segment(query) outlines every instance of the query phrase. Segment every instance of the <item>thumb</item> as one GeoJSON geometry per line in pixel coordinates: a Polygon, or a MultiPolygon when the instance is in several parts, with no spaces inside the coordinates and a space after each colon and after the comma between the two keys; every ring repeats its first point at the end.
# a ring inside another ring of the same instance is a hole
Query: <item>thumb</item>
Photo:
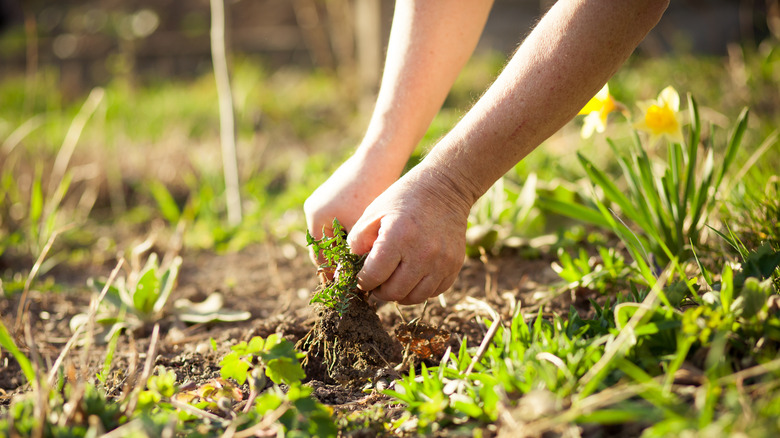
{"type": "Polygon", "coordinates": [[[358,221],[349,233],[347,237],[347,242],[352,252],[355,254],[361,255],[369,252],[372,248],[378,236],[381,223],[381,218],[376,218],[366,223],[362,219],[358,221]]]}

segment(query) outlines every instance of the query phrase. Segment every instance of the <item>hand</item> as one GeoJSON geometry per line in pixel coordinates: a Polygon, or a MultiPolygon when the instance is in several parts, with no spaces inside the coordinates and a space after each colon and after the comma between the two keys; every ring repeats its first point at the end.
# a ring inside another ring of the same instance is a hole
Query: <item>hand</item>
{"type": "Polygon", "coordinates": [[[372,291],[377,298],[402,304],[416,304],[443,293],[454,283],[465,257],[465,235],[468,215],[471,205],[450,180],[443,175],[429,170],[421,163],[390,187],[368,206],[349,234],[348,241],[353,252],[357,254],[369,253],[362,269],[358,275],[358,286],[364,291],[372,291]]]}
{"type": "MultiPolygon", "coordinates": [[[[337,218],[345,230],[349,231],[370,203],[389,186],[394,182],[400,172],[383,166],[382,160],[371,160],[359,153],[351,157],[336,170],[331,177],[313,192],[304,203],[304,211],[309,231],[316,240],[323,237],[323,228],[326,235],[332,236],[333,231],[332,227],[333,219],[337,218]]],[[[313,262],[318,265],[323,262],[317,254],[312,254],[313,262]]]]}

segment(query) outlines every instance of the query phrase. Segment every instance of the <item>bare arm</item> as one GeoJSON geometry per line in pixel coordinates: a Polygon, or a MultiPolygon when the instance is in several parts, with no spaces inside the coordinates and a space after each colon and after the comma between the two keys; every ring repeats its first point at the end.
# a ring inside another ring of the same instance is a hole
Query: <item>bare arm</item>
{"type": "Polygon", "coordinates": [[[323,225],[328,230],[334,217],[338,218],[346,228],[350,229],[370,203],[399,177],[406,162],[440,108],[457,76],[476,46],[494,0],[451,0],[447,2],[430,1],[399,0],[396,5],[388,49],[386,64],[376,105],[363,140],[354,155],[306,201],[305,207],[309,229],[318,238],[323,225]]]}
{"type": "Polygon", "coordinates": [[[360,288],[371,290],[380,298],[408,304],[418,303],[447,289],[454,281],[463,259],[465,243],[463,237],[470,207],[498,178],[573,117],[620,66],[659,19],[668,4],[668,0],[560,0],[550,10],[520,47],[494,84],[452,131],[435,146],[424,160],[370,204],[349,234],[350,245],[357,254],[370,252],[360,277],[360,288]]]}

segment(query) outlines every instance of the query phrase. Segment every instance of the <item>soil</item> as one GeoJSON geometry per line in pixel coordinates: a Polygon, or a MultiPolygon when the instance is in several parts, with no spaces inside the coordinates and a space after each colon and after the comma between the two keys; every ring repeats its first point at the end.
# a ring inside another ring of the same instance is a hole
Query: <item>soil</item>
{"type": "Polygon", "coordinates": [[[344,385],[361,385],[385,369],[400,363],[402,347],[399,341],[391,337],[383,327],[374,307],[358,292],[352,292],[356,295],[350,300],[348,310],[342,315],[336,310],[321,304],[315,305],[316,317],[315,324],[307,335],[299,341],[297,347],[306,353],[303,364],[308,379],[344,385]]]}
{"type": "MultiPolygon", "coordinates": [[[[311,265],[305,248],[288,243],[252,246],[237,253],[223,255],[203,252],[181,254],[184,261],[177,286],[169,302],[183,297],[199,302],[215,291],[225,295],[225,308],[251,312],[251,318],[244,322],[185,325],[168,316],[159,321],[160,331],[153,363],[176,372],[178,383],[201,383],[219,377],[219,360],[238,342],[277,333],[292,341],[307,345],[309,352],[307,371],[314,396],[322,402],[344,412],[363,410],[387,398],[377,393],[369,395],[360,390],[362,384],[389,380],[397,376],[396,367],[406,359],[406,364],[427,360],[437,362],[448,346],[456,346],[465,340],[471,345],[479,345],[486,332],[485,320],[500,317],[505,324],[519,305],[530,318],[538,309],[567,315],[571,304],[586,309],[587,297],[551,293],[551,286],[561,281],[550,267],[551,259],[544,256],[530,261],[513,250],[492,257],[466,260],[458,279],[448,292],[424,305],[408,306],[356,300],[357,306],[341,318],[326,308],[309,306],[308,299],[318,284],[315,268],[311,265]],[[335,335],[347,340],[329,369],[321,363],[335,335]],[[302,341],[310,332],[320,334],[302,341]]],[[[47,272],[57,286],[57,291],[37,290],[36,284],[52,284],[45,277],[36,282],[27,298],[27,328],[17,332],[16,341],[26,355],[37,358],[41,370],[50,368],[72,335],[67,323],[75,314],[85,312],[94,293],[86,287],[86,278],[91,275],[108,276],[112,268],[107,265],[96,267],[59,267],[47,272]]],[[[111,364],[107,389],[118,396],[143,368],[153,329],[148,326],[121,336],[111,364]]],[[[66,375],[72,379],[91,379],[103,366],[107,349],[102,344],[73,348],[65,357],[66,375]]],[[[12,396],[26,391],[18,364],[6,353],[0,356],[0,407],[9,404],[12,396]]],[[[5,325],[13,332],[21,293],[0,300],[0,314],[5,325]]],[[[29,267],[0,257],[4,279],[19,271],[26,277],[29,267]]]]}

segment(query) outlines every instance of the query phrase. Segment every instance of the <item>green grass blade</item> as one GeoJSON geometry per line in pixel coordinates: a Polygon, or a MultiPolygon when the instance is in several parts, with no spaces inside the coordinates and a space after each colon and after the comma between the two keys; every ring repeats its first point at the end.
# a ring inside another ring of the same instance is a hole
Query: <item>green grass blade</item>
{"type": "Polygon", "coordinates": [[[148,188],[158,205],[161,214],[170,224],[177,224],[181,216],[181,212],[174,198],[165,185],[158,181],[154,180],[148,183],[148,188]]]}
{"type": "Polygon", "coordinates": [[[635,134],[635,142],[637,151],[634,155],[634,163],[639,172],[645,202],[650,205],[651,210],[654,212],[654,221],[658,234],[662,234],[666,239],[671,239],[671,231],[669,225],[672,219],[667,210],[662,207],[661,199],[655,183],[655,177],[653,173],[651,164],[646,153],[642,148],[639,138],[635,134]]]}
{"type": "Polygon", "coordinates": [[[537,206],[544,210],[559,214],[607,229],[611,229],[611,224],[603,218],[600,212],[589,207],[573,202],[561,201],[553,198],[545,197],[541,197],[536,200],[537,206]]]}
{"type": "Polygon", "coordinates": [[[18,362],[27,381],[31,383],[35,381],[35,373],[31,362],[18,348],[3,323],[0,320],[0,346],[11,354],[18,362]]]}
{"type": "Polygon", "coordinates": [[[597,169],[588,159],[578,152],[577,155],[582,165],[592,182],[602,188],[607,198],[619,206],[622,212],[631,220],[637,223],[641,228],[645,229],[649,228],[649,224],[646,223],[633,206],[633,203],[617,187],[606,174],[597,169]]]}
{"type": "Polygon", "coordinates": [[[650,204],[644,201],[645,197],[643,191],[642,184],[642,180],[634,168],[625,157],[618,153],[616,146],[611,140],[607,140],[614,153],[622,170],[629,188],[629,192],[632,198],[639,209],[639,213],[643,216],[645,223],[657,225],[658,223],[655,216],[650,209],[650,204]]]}
{"type": "Polygon", "coordinates": [[[691,239],[689,240],[694,258],[704,278],[707,285],[711,287],[713,283],[712,277],[708,270],[704,267],[699,258],[695,250],[693,243],[691,239]]]}
{"type": "Polygon", "coordinates": [[[748,109],[744,108],[738,118],[737,124],[731,137],[728,144],[720,171],[713,187],[718,188],[724,177],[731,165],[741,144],[747,125],[749,113],[748,109]]]}
{"type": "Polygon", "coordinates": [[[691,192],[695,183],[698,147],[700,139],[701,125],[697,103],[690,93],[688,95],[688,102],[691,120],[690,136],[688,145],[687,156],[687,164],[685,174],[685,185],[681,199],[683,202],[680,206],[682,211],[687,211],[688,207],[693,204],[691,197],[693,195],[691,192]]]}
{"type": "Polygon", "coordinates": [[[709,193],[713,176],[714,162],[714,158],[712,149],[709,149],[704,164],[703,176],[695,197],[695,204],[691,210],[692,219],[690,225],[689,237],[693,238],[695,237],[694,243],[698,243],[698,232],[694,231],[699,229],[699,223],[704,213],[704,207],[710,197],[709,193]]]}

